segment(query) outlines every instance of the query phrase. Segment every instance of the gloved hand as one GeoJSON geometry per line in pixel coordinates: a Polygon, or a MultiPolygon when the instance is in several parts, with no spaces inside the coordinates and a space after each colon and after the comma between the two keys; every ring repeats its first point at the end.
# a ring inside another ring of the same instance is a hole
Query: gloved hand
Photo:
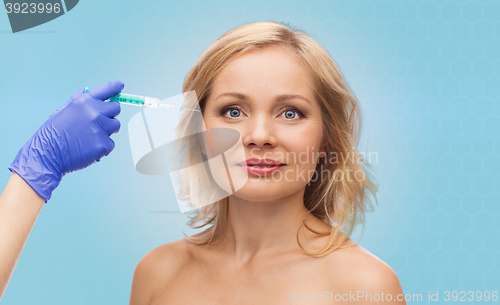
{"type": "Polygon", "coordinates": [[[15,172],[20,176],[47,202],[51,198],[52,192],[59,184],[63,176],[69,173],[80,170],[100,161],[103,156],[107,156],[115,148],[115,142],[109,137],[120,130],[120,123],[115,117],[120,113],[121,109],[118,102],[103,102],[107,99],[121,92],[124,86],[122,81],[112,81],[84,93],[84,87],[76,91],[69,101],[53,113],[31,138],[21,149],[8,169],[15,172]]]}

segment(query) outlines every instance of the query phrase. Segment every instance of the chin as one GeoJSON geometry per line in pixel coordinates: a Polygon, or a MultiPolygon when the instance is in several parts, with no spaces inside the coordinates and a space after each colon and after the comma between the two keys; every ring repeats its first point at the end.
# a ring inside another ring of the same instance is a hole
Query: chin
{"type": "Polygon", "coordinates": [[[268,181],[250,178],[244,186],[232,195],[245,201],[260,202],[274,201],[291,195],[304,189],[306,185],[295,183],[277,181],[268,181]]]}

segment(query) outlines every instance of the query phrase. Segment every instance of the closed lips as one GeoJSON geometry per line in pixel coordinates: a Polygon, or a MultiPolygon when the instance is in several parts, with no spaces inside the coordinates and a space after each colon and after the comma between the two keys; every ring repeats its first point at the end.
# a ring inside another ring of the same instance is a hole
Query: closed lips
{"type": "Polygon", "coordinates": [[[260,159],[252,158],[238,164],[244,171],[253,176],[264,176],[271,175],[275,172],[279,171],[285,164],[281,163],[281,162],[270,159],[260,159]]]}
{"type": "Polygon", "coordinates": [[[242,166],[261,167],[268,167],[281,166],[286,164],[281,163],[281,162],[270,159],[260,159],[252,158],[238,164],[238,165],[242,166]]]}

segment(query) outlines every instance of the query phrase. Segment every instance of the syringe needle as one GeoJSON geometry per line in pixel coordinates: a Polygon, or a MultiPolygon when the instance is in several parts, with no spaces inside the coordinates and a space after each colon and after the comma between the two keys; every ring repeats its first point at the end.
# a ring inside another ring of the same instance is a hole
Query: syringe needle
{"type": "MultiPolygon", "coordinates": [[[[159,107],[173,109],[178,108],[180,107],[174,106],[176,105],[164,104],[160,103],[159,106],[159,107]]],[[[179,109],[184,109],[189,110],[196,111],[200,112],[200,110],[187,108],[182,107],[179,109]]]]}
{"type": "Polygon", "coordinates": [[[175,105],[163,104],[161,104],[160,102],[159,107],[172,109],[177,108],[175,105]]]}

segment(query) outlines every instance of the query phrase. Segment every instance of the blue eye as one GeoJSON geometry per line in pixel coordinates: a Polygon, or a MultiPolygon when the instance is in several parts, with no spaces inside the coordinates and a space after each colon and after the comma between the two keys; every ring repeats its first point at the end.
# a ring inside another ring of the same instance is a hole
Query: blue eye
{"type": "Polygon", "coordinates": [[[294,119],[296,115],[296,112],[292,110],[287,110],[283,113],[285,113],[285,117],[289,119],[294,119]]]}
{"type": "Polygon", "coordinates": [[[232,105],[230,106],[225,107],[220,111],[220,115],[230,118],[238,118],[242,115],[242,111],[236,105],[232,105]],[[228,115],[229,112],[229,117],[228,115]]]}
{"type": "Polygon", "coordinates": [[[234,108],[229,111],[231,117],[239,117],[241,112],[240,110],[234,108]]]}
{"type": "Polygon", "coordinates": [[[302,112],[295,107],[288,107],[281,113],[284,114],[285,119],[290,120],[298,120],[304,118],[306,118],[305,117],[302,112]]]}

